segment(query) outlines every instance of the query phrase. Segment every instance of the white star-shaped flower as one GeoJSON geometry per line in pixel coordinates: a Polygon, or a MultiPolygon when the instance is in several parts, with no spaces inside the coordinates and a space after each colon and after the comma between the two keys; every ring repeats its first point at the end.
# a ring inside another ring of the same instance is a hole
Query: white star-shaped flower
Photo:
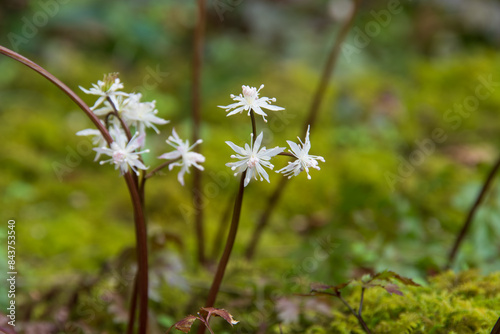
{"type": "Polygon", "coordinates": [[[139,173],[137,168],[145,170],[148,168],[140,161],[139,156],[141,154],[149,152],[149,150],[139,151],[141,152],[135,152],[142,144],[145,139],[145,135],[137,132],[135,134],[127,144],[127,136],[116,125],[110,129],[110,134],[114,141],[111,144],[110,148],[106,147],[94,148],[95,151],[100,154],[105,154],[111,156],[111,159],[99,162],[101,165],[108,162],[116,165],[114,169],[120,169],[121,176],[127,172],[129,167],[138,175],[139,173]]]}
{"type": "MultiPolygon", "coordinates": [[[[125,98],[122,96],[116,96],[116,103],[114,106],[127,125],[136,127],[137,131],[141,133],[145,133],[145,129],[146,127],[155,129],[156,134],[160,132],[154,124],[163,125],[170,122],[156,116],[158,112],[156,109],[156,101],[148,102],[141,102],[142,94],[138,93],[131,93],[125,98]]],[[[94,110],[94,115],[103,116],[114,111],[114,109],[108,101],[104,101],[104,107],[94,110]]]]}
{"type": "Polygon", "coordinates": [[[253,134],[251,134],[251,145],[245,144],[244,148],[240,147],[229,141],[225,142],[238,154],[234,155],[231,155],[231,158],[239,159],[240,161],[230,163],[226,163],[226,166],[230,167],[233,171],[236,170],[235,177],[238,173],[242,173],[247,170],[244,182],[244,186],[246,187],[253,176],[257,181],[257,176],[259,176],[261,181],[265,180],[270,183],[269,177],[263,166],[272,170],[275,167],[268,161],[274,156],[284,151],[285,147],[277,147],[270,149],[263,147],[259,150],[263,137],[262,131],[257,137],[254,144],[253,141],[253,134]]]}
{"type": "Polygon", "coordinates": [[[93,110],[93,113],[98,116],[105,116],[110,113],[113,113],[115,108],[118,112],[120,115],[130,101],[129,97],[133,95],[134,94],[130,94],[126,96],[120,95],[116,96],[115,102],[113,103],[114,107],[106,100],[103,101],[103,107],[96,109],[93,110]]]}
{"type": "Polygon", "coordinates": [[[103,80],[99,80],[97,84],[92,84],[93,87],[88,90],[80,86],[79,87],[84,93],[92,95],[98,95],[99,97],[95,104],[89,109],[93,110],[103,103],[109,97],[112,101],[115,106],[119,103],[116,99],[117,96],[128,96],[128,94],[124,92],[120,92],[119,90],[124,88],[124,87],[120,80],[115,72],[115,74],[110,74],[105,76],[103,80]]]}
{"type": "Polygon", "coordinates": [[[160,132],[154,124],[163,125],[170,122],[156,116],[158,112],[155,108],[156,108],[156,101],[148,102],[140,102],[142,95],[139,93],[136,94],[131,94],[127,100],[122,111],[122,115],[125,120],[129,123],[136,127],[140,133],[144,133],[146,127],[155,129],[156,134],[160,132]]]}
{"type": "Polygon", "coordinates": [[[309,155],[309,151],[311,147],[311,144],[309,138],[309,133],[310,127],[309,125],[306,134],[305,143],[302,143],[301,139],[298,137],[301,146],[291,141],[287,141],[291,149],[291,154],[297,158],[294,162],[289,162],[287,166],[277,171],[277,173],[282,173],[290,178],[293,176],[297,176],[301,172],[305,170],[307,174],[307,178],[311,180],[311,176],[309,174],[309,168],[313,168],[319,170],[318,161],[326,162],[322,156],[309,155]]]}
{"type": "Polygon", "coordinates": [[[166,142],[177,150],[171,152],[165,153],[157,158],[171,160],[180,158],[180,161],[169,164],[169,170],[172,170],[174,166],[180,166],[181,168],[178,174],[178,180],[184,187],[184,175],[186,172],[189,173],[189,167],[193,166],[200,170],[204,170],[203,166],[198,164],[205,162],[205,157],[199,153],[190,151],[197,145],[203,142],[201,139],[197,140],[194,144],[190,146],[188,140],[184,141],[180,138],[174,128],[171,136],[169,136],[166,142]]]}
{"type": "Polygon", "coordinates": [[[258,90],[254,87],[247,86],[243,85],[242,87],[243,95],[236,96],[232,94],[230,96],[233,100],[238,102],[225,106],[217,106],[223,108],[227,112],[234,109],[226,115],[229,116],[242,112],[243,110],[248,111],[248,115],[250,115],[250,111],[252,110],[257,114],[261,115],[266,123],[267,122],[266,118],[267,114],[262,110],[262,108],[275,111],[284,110],[284,108],[277,106],[271,105],[271,102],[276,102],[276,99],[274,98],[263,97],[259,98],[259,94],[260,90],[265,86],[262,84],[258,90]]]}
{"type": "MultiPolygon", "coordinates": [[[[85,129],[76,133],[77,136],[92,136],[92,141],[93,145],[99,147],[106,146],[107,142],[106,141],[99,130],[95,129],[85,129]]],[[[97,161],[102,153],[97,152],[96,156],[94,160],[95,161],[97,161]]]]}

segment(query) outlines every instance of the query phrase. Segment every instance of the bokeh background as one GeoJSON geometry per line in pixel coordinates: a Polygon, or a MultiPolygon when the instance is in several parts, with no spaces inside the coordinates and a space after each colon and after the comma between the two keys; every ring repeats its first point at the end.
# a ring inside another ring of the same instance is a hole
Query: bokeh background
{"type": "MultiPolygon", "coordinates": [[[[499,155],[500,134],[500,4],[491,0],[448,0],[402,1],[365,1],[346,41],[311,136],[312,152],[325,158],[320,171],[313,170],[309,181],[303,173],[290,182],[259,245],[255,260],[248,264],[242,255],[266,200],[281,176],[271,173],[271,184],[253,181],[246,191],[240,230],[225,285],[227,300],[252,300],[249,310],[258,309],[259,295],[306,292],[311,281],[334,283],[369,272],[390,269],[423,283],[445,265],[450,248],[486,176],[499,155]],[[386,21],[377,21],[390,4],[398,3],[398,11],[386,21]],[[484,79],[493,83],[483,89],[489,97],[473,100],[484,79]],[[444,139],[426,146],[436,129],[440,129],[444,139]],[[408,168],[411,156],[419,161],[408,168]]],[[[130,252],[135,243],[132,210],[124,182],[111,166],[95,164],[90,141],[74,134],[93,125],[63,93],[42,77],[2,55],[0,63],[0,196],[3,224],[0,237],[4,245],[7,219],[14,218],[17,223],[18,302],[20,322],[49,324],[59,317],[86,317],[89,329],[107,327],[109,333],[119,332],[126,320],[127,299],[115,289],[125,271],[101,281],[97,278],[118,268],[133,268],[130,252]],[[87,307],[75,313],[64,307],[77,290],[87,307]],[[111,286],[102,297],[96,291],[97,284],[111,286]]],[[[240,94],[241,85],[265,86],[261,95],[278,98],[276,104],[287,108],[284,115],[269,115],[269,123],[258,122],[259,129],[266,128],[267,146],[286,146],[285,141],[303,137],[303,124],[329,51],[352,6],[348,0],[310,1],[208,0],[202,88],[202,152],[207,158],[204,171],[205,219],[209,255],[221,245],[216,236],[222,218],[238,184],[225,165],[233,151],[223,142],[230,140],[240,145],[247,140],[252,127],[245,114],[226,118],[224,111],[216,106],[230,104],[229,94],[240,94]]],[[[118,71],[127,91],[140,91],[147,100],[157,100],[158,116],[170,120],[158,136],[151,132],[147,142],[152,152],[145,155],[146,165],[159,165],[155,157],[170,150],[165,141],[174,126],[182,138],[191,138],[191,111],[192,41],[196,17],[196,1],[153,0],[131,1],[3,0],[0,4],[0,44],[21,53],[46,68],[92,105],[92,97],[84,95],[77,86],[89,87],[107,73],[118,71]]],[[[185,188],[178,184],[175,170],[154,179],[147,188],[147,207],[153,266],[151,296],[159,330],[198,308],[211,282],[212,273],[196,263],[190,174],[185,188]]],[[[485,275],[500,269],[500,189],[493,185],[452,268],[457,271],[475,268],[485,275]]],[[[7,294],[1,290],[0,305],[7,305],[7,294]]],[[[1,260],[0,272],[6,272],[6,260],[1,260]]],[[[285,161],[276,161],[276,167],[285,166],[285,161]]],[[[226,305],[238,309],[237,301],[226,305]]]]}

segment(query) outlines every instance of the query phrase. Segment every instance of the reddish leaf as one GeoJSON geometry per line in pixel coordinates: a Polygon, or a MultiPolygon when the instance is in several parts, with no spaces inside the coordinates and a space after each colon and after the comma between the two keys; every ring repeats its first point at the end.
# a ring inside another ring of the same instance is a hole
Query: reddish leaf
{"type": "Polygon", "coordinates": [[[314,292],[326,292],[327,290],[331,290],[336,293],[339,293],[341,289],[345,288],[347,286],[351,283],[351,281],[347,281],[349,282],[342,283],[338,285],[334,286],[326,285],[327,284],[315,283],[311,284],[311,291],[314,292]]]}
{"type": "Polygon", "coordinates": [[[417,286],[419,287],[422,285],[418,285],[420,284],[414,282],[412,279],[398,275],[399,274],[394,273],[394,278],[399,281],[405,285],[417,286]]]}
{"type": "Polygon", "coordinates": [[[415,283],[412,279],[405,277],[402,276],[392,271],[390,271],[386,270],[373,276],[371,280],[372,281],[377,279],[379,280],[392,281],[392,279],[394,279],[406,285],[416,286],[420,286],[419,284],[415,283]]]}
{"type": "MultiPolygon", "coordinates": [[[[187,333],[190,331],[191,327],[196,319],[198,319],[196,316],[190,315],[188,316],[174,324],[171,328],[175,326],[175,328],[185,333],[187,333]]],[[[169,328],[169,330],[167,333],[171,330],[169,328]]]]}
{"type": "Polygon", "coordinates": [[[403,296],[403,293],[400,291],[398,286],[394,284],[391,283],[384,286],[385,290],[392,295],[393,293],[398,295],[403,296]]]}
{"type": "Polygon", "coordinates": [[[202,308],[200,309],[208,313],[207,319],[212,315],[221,317],[224,319],[232,326],[238,323],[239,321],[234,320],[233,316],[226,310],[210,307],[206,307],[208,308],[202,308]]]}

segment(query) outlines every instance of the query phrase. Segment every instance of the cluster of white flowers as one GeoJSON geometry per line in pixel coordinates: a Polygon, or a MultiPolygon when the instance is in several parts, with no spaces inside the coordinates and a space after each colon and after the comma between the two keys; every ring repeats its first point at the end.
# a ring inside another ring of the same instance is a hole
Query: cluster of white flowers
{"type": "MultiPolygon", "coordinates": [[[[139,171],[148,169],[142,160],[141,155],[150,151],[144,148],[147,128],[152,128],[156,133],[160,132],[156,126],[166,124],[170,122],[157,116],[156,102],[141,102],[142,95],[138,93],[128,93],[121,91],[124,87],[116,74],[110,74],[96,84],[88,90],[80,87],[85,93],[99,97],[91,109],[98,116],[102,118],[102,124],[109,127],[109,131],[113,141],[109,147],[100,132],[94,129],[86,129],[76,133],[80,136],[91,136],[94,144],[96,153],[96,162],[102,154],[112,157],[99,163],[113,163],[123,176],[130,169],[139,175],[139,171]],[[135,129],[135,134],[130,139],[130,129],[135,129]]],[[[262,131],[255,139],[251,134],[251,142],[241,147],[230,141],[225,141],[237,154],[230,156],[238,161],[225,164],[234,171],[236,175],[246,172],[243,186],[247,186],[252,178],[269,181],[269,176],[264,167],[272,170],[275,166],[269,161],[275,156],[281,154],[287,155],[297,158],[285,167],[277,171],[290,178],[305,171],[310,180],[309,168],[319,170],[318,161],[325,162],[324,158],[320,156],[310,155],[311,144],[309,138],[309,126],[303,143],[299,137],[299,144],[291,141],[287,141],[290,147],[290,153],[284,153],[285,147],[276,147],[269,149],[262,147],[263,137],[262,131]]],[[[168,166],[171,171],[175,166],[181,167],[178,176],[178,181],[184,186],[184,175],[193,166],[200,170],[205,170],[201,164],[205,162],[205,156],[191,150],[203,140],[198,140],[192,145],[180,138],[174,129],[166,142],[175,150],[159,155],[159,159],[171,160],[168,166]]],[[[242,94],[229,96],[237,103],[219,107],[225,109],[229,116],[247,111],[249,116],[253,113],[261,115],[266,123],[267,114],[262,110],[281,111],[285,108],[270,104],[276,102],[276,98],[259,97],[259,93],[264,85],[259,88],[242,85],[242,94]]]]}
{"type": "MultiPolygon", "coordinates": [[[[271,149],[261,148],[263,133],[261,132],[253,143],[253,134],[250,145],[245,144],[244,148],[240,147],[229,141],[225,142],[238,154],[230,156],[240,161],[227,163],[226,165],[236,172],[235,176],[239,173],[246,171],[244,186],[247,186],[253,176],[256,180],[258,175],[261,181],[265,180],[270,183],[269,177],[263,166],[272,170],[274,167],[270,162],[271,158],[283,152],[286,148],[276,147],[271,149]]],[[[243,95],[236,96],[232,94],[229,96],[236,102],[227,106],[219,106],[228,112],[227,116],[235,115],[245,110],[250,116],[252,111],[259,115],[263,116],[265,122],[267,114],[261,108],[276,111],[284,110],[284,108],[269,104],[272,102],[277,102],[275,98],[259,97],[259,92],[265,85],[261,85],[259,89],[243,85],[242,88],[243,95]]],[[[307,174],[307,178],[310,179],[309,168],[313,168],[319,170],[318,161],[326,162],[322,156],[309,155],[311,144],[309,138],[309,133],[310,127],[308,127],[304,144],[299,138],[300,145],[291,141],[287,141],[291,149],[290,154],[297,159],[292,162],[289,162],[287,166],[277,171],[277,173],[282,173],[289,178],[296,176],[304,170],[307,174]]]]}
{"type": "MultiPolygon", "coordinates": [[[[149,168],[145,166],[140,155],[150,151],[146,150],[138,151],[145,146],[146,128],[151,128],[157,133],[161,133],[155,125],[163,125],[170,122],[157,116],[156,101],[148,102],[141,102],[141,93],[128,93],[121,91],[124,87],[116,74],[110,74],[89,89],[79,88],[87,94],[100,96],[91,108],[95,115],[103,118],[107,121],[100,120],[104,126],[108,125],[108,117],[112,115],[109,125],[109,131],[113,141],[109,147],[100,132],[95,129],[86,129],[76,133],[80,136],[92,136],[93,143],[96,147],[96,162],[102,154],[110,155],[111,159],[101,161],[100,164],[108,163],[115,164],[115,168],[120,170],[121,176],[131,169],[139,176],[139,170],[145,170],[149,168]],[[135,128],[135,133],[130,141],[117,117],[119,117],[128,129],[135,128]]],[[[163,154],[157,158],[165,159],[180,160],[169,164],[170,171],[175,165],[181,167],[178,177],[179,182],[184,185],[184,174],[189,171],[189,167],[194,166],[203,171],[203,167],[198,163],[202,163],[206,160],[201,154],[189,151],[196,145],[202,142],[200,140],[190,147],[188,141],[183,142],[174,130],[166,142],[176,149],[172,152],[163,154]]]]}

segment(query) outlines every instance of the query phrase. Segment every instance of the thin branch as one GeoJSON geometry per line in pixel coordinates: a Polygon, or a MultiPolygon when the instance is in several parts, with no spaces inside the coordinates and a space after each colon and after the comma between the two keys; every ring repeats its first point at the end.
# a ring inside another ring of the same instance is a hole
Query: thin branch
{"type": "Polygon", "coordinates": [[[346,300],[341,296],[340,292],[334,295],[339,298],[350,311],[357,319],[358,317],[358,315],[346,300]]]}
{"type": "MultiPolygon", "coordinates": [[[[206,302],[205,307],[213,307],[215,303],[220,286],[229,260],[236,237],[239,223],[244,192],[244,182],[247,171],[244,171],[241,176],[240,183],[235,201],[230,229],[225,248],[222,256],[219,262],[215,276],[206,302]]],[[[200,326],[198,330],[198,334],[205,334],[205,327],[200,326]]]]}
{"type": "Polygon", "coordinates": [[[488,175],[478,196],[469,211],[465,221],[455,241],[451,251],[448,257],[448,261],[444,269],[450,269],[455,259],[459,249],[472,223],[474,216],[476,212],[480,206],[488,191],[494,179],[495,174],[497,173],[500,168],[500,157],[496,162],[491,170],[488,175]]]}
{"type": "Polygon", "coordinates": [[[68,87],[58,79],[46,70],[37,64],[32,61],[9,49],[2,46],[0,46],[0,53],[5,55],[25,65],[38,73],[46,78],[54,84],[59,88],[67,95],[84,111],[94,124],[101,133],[106,141],[110,145],[113,141],[109,133],[98,118],[79,96],[75,93],[68,87]]]}
{"type": "Polygon", "coordinates": [[[147,174],[145,175],[144,179],[148,179],[152,177],[157,174],[160,170],[166,167],[172,163],[180,160],[181,159],[180,157],[178,158],[169,160],[163,163],[152,170],[147,174]]]}
{"type": "Polygon", "coordinates": [[[354,310],[341,295],[339,291],[336,295],[348,308],[352,314],[356,317],[359,323],[363,329],[367,334],[372,334],[371,330],[369,328],[366,323],[363,319],[361,315],[356,313],[354,310]]]}
{"type": "Polygon", "coordinates": [[[297,157],[292,154],[288,152],[282,152],[277,155],[292,157],[292,158],[296,158],[297,157]]]}
{"type": "Polygon", "coordinates": [[[362,313],[363,303],[364,297],[365,287],[362,287],[361,291],[360,302],[358,311],[358,315],[361,317],[362,317],[362,313]]]}
{"type": "MultiPolygon", "coordinates": [[[[351,15],[342,27],[330,52],[323,73],[316,90],[309,110],[308,116],[304,124],[304,133],[306,133],[309,125],[312,127],[316,121],[321,104],[324,99],[327,86],[338,59],[341,49],[342,44],[353,24],[360,7],[361,0],[353,0],[354,6],[351,15]]],[[[251,260],[255,254],[255,251],[263,231],[268,224],[271,214],[276,206],[287,183],[288,178],[282,178],[267,202],[266,208],[261,215],[256,225],[249,243],[245,252],[246,260],[251,260]]]]}

